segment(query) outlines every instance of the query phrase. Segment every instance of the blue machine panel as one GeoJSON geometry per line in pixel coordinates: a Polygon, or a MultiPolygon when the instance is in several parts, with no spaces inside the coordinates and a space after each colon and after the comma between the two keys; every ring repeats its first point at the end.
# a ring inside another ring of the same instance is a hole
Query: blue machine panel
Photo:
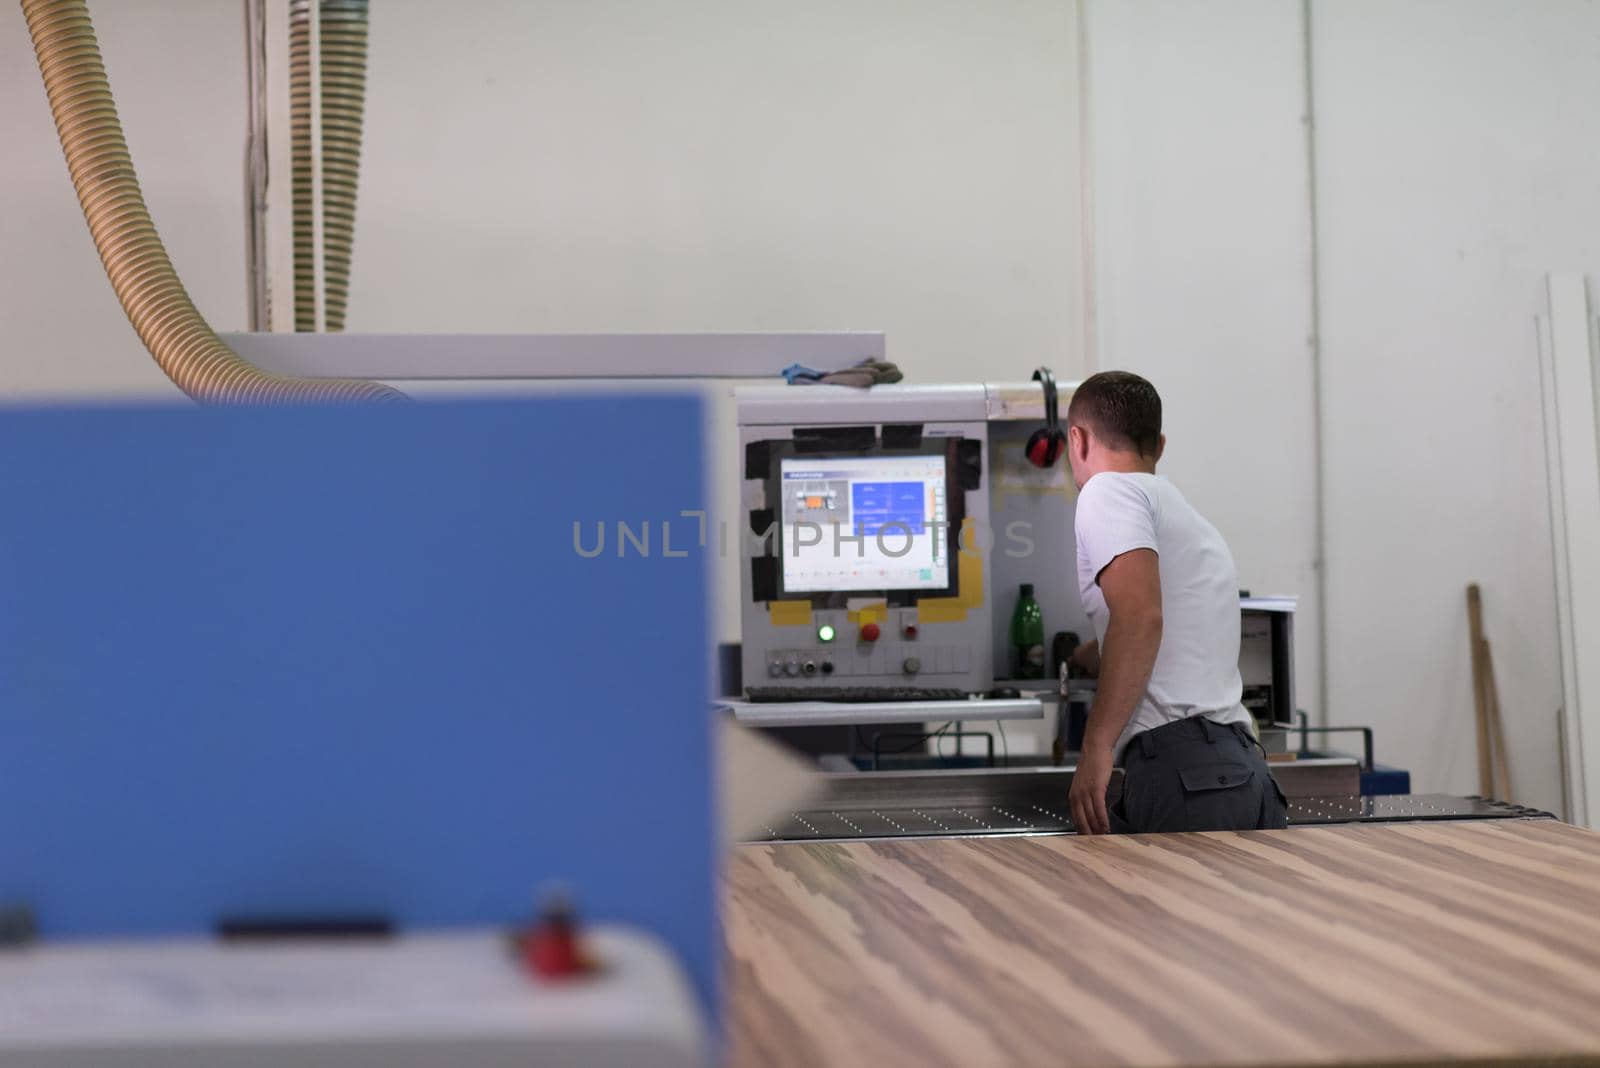
{"type": "Polygon", "coordinates": [[[203,410],[186,407],[0,411],[0,887],[0,899],[31,904],[46,938],[206,931],[225,914],[383,913],[405,928],[525,921],[546,881],[565,883],[585,918],[643,926],[675,947],[709,1004],[714,972],[713,847],[704,565],[688,525],[673,537],[689,554],[661,556],[660,523],[703,505],[700,403],[693,397],[661,396],[347,408],[203,410]],[[590,558],[576,552],[574,524],[614,529],[618,520],[657,527],[652,556],[614,543],[590,558]]]}
{"type": "Polygon", "coordinates": [[[1370,769],[1363,769],[1360,774],[1360,791],[1363,796],[1392,795],[1405,795],[1411,793],[1410,775],[1408,770],[1395,768],[1381,764],[1376,764],[1370,769]]]}

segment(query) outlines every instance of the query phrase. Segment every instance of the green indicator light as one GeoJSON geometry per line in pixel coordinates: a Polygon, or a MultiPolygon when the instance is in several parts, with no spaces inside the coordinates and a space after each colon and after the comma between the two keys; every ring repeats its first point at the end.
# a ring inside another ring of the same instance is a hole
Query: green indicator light
{"type": "Polygon", "coordinates": [[[825,643],[830,642],[835,638],[836,633],[835,628],[831,625],[824,624],[819,627],[817,632],[819,640],[825,643]]]}

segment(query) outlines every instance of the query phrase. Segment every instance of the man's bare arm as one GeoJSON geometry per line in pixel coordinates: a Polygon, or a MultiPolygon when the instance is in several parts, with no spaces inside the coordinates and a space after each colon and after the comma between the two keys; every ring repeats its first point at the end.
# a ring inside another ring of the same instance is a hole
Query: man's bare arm
{"type": "Polygon", "coordinates": [[[1151,549],[1138,549],[1116,557],[1097,578],[1109,611],[1108,631],[1100,652],[1100,671],[1096,697],[1086,724],[1083,751],[1069,796],[1074,822],[1081,833],[1109,833],[1110,827],[1104,796],[1110,777],[1114,745],[1144,694],[1160,648],[1163,626],[1158,555],[1151,549]]]}
{"type": "Polygon", "coordinates": [[[1099,683],[1085,732],[1085,747],[1098,746],[1111,750],[1143,695],[1153,669],[1163,633],[1162,603],[1157,553],[1142,548],[1117,557],[1102,572],[1098,581],[1110,612],[1107,633],[1101,656],[1099,683]]]}

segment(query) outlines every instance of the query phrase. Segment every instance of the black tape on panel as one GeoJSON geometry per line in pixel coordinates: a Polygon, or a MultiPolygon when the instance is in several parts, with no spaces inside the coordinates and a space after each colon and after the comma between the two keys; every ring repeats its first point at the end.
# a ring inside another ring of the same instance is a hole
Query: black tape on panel
{"type": "Polygon", "coordinates": [[[885,424],[882,429],[882,444],[885,449],[915,449],[921,446],[923,434],[922,424],[885,424]]]}
{"type": "Polygon", "coordinates": [[[777,600],[778,596],[778,558],[774,556],[763,556],[751,558],[751,580],[752,600],[758,602],[777,600]]]}
{"type": "Polygon", "coordinates": [[[759,480],[767,478],[770,467],[770,441],[755,441],[747,444],[745,450],[745,466],[744,479],[749,480],[759,480]]]}
{"type": "Polygon", "coordinates": [[[964,491],[972,491],[981,488],[983,463],[982,456],[982,441],[963,438],[958,444],[957,459],[957,469],[960,487],[964,491]]]}
{"type": "Polygon", "coordinates": [[[775,550],[773,527],[776,521],[776,512],[772,509],[755,509],[748,512],[750,531],[753,535],[766,538],[764,555],[772,555],[775,550]]]}
{"type": "Polygon", "coordinates": [[[831,452],[865,451],[877,445],[877,434],[874,426],[855,426],[851,427],[800,427],[795,429],[793,437],[796,453],[805,454],[831,452]]]}

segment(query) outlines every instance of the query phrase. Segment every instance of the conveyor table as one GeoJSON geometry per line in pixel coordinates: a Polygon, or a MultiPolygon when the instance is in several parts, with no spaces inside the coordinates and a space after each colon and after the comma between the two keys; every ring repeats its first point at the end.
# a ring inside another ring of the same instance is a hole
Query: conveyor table
{"type": "Polygon", "coordinates": [[[730,1056],[732,1065],[979,1065],[1432,1063],[1533,1058],[1600,1064],[1600,835],[1544,818],[1299,827],[1284,831],[1086,838],[1050,836],[750,844],[733,852],[726,879],[730,1056]]]}

